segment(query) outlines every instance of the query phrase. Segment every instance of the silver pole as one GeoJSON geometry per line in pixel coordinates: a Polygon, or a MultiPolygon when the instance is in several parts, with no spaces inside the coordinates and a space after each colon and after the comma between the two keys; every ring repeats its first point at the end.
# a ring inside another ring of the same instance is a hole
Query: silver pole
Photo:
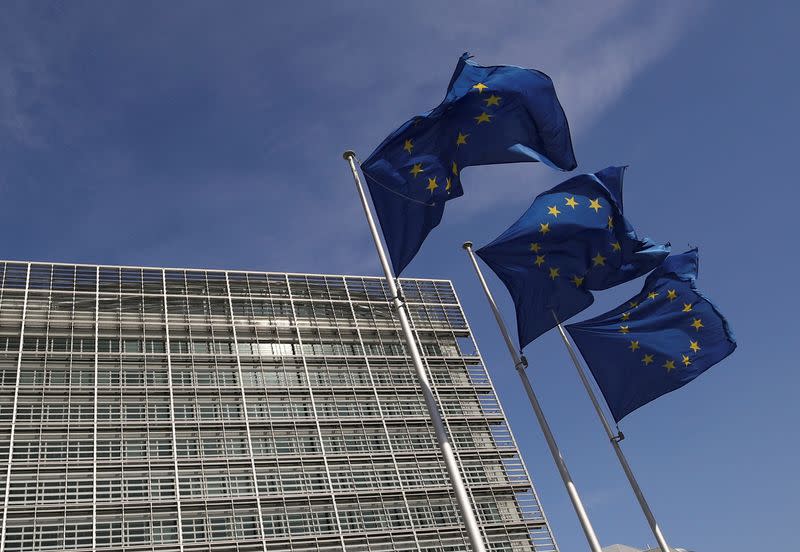
{"type": "Polygon", "coordinates": [[[557,322],[559,332],[579,375],[585,389],[603,426],[636,497],[660,548],[661,552],[671,552],[662,533],[624,454],[619,443],[624,437],[622,433],[615,435],[609,422],[582,366],[575,350],[558,318],[552,313],[557,322]]]}
{"type": "Polygon", "coordinates": [[[556,464],[582,528],[584,532],[592,552],[602,552],[599,542],[556,442],[526,373],[527,361],[516,349],[496,304],[485,280],[472,250],[472,242],[465,242],[463,246],[469,256],[484,292],[515,365],[545,438],[550,451],[556,464]]]}
{"type": "Polygon", "coordinates": [[[392,305],[399,319],[409,353],[412,358],[423,395],[457,500],[460,513],[465,525],[473,552],[482,552],[486,551],[474,512],[461,477],[451,443],[445,429],[441,415],[430,385],[409,321],[406,304],[398,291],[397,285],[377,230],[355,162],[355,153],[349,150],[344,152],[343,156],[350,166],[359,196],[392,298],[392,305]]]}

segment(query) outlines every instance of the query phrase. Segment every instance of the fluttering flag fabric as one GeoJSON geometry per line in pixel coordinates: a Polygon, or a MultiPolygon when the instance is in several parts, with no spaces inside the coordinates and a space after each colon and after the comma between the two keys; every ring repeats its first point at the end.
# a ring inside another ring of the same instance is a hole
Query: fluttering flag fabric
{"type": "Polygon", "coordinates": [[[649,275],[641,292],[615,309],[587,321],[571,324],[566,327],[590,368],[616,421],[620,421],[627,414],[661,396],[685,385],[732,353],[736,347],[736,341],[728,323],[716,307],[697,290],[695,283],[698,270],[698,255],[696,249],[681,254],[668,257],[663,264],[649,275]]]}
{"type": "Polygon", "coordinates": [[[521,348],[545,332],[590,306],[594,300],[591,290],[602,290],[643,275],[658,266],[669,253],[669,244],[660,245],[646,238],[640,239],[623,214],[622,186],[625,167],[612,166],[595,173],[576,176],[537,196],[526,212],[500,236],[476,252],[507,286],[515,304],[519,342],[521,348]]]}
{"type": "Polygon", "coordinates": [[[464,167],[490,164],[539,161],[562,170],[572,170],[577,166],[566,116],[558,100],[551,79],[539,71],[511,66],[479,66],[465,53],[459,61],[442,103],[428,113],[412,118],[386,138],[361,166],[377,212],[395,273],[399,274],[415,256],[430,231],[440,223],[446,202],[463,195],[460,173],[464,167]]]}

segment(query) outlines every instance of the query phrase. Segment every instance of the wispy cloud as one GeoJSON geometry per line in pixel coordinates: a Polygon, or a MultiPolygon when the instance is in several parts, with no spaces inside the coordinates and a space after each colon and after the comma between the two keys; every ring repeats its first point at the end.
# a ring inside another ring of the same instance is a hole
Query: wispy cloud
{"type": "Polygon", "coordinates": [[[666,54],[680,39],[688,29],[690,24],[703,10],[703,2],[689,3],[669,2],[648,4],[644,11],[640,2],[624,2],[613,18],[602,21],[564,49],[558,70],[552,75],[558,84],[562,100],[569,109],[571,124],[578,133],[583,132],[610,106],[621,97],[634,79],[651,64],[666,54]]]}
{"type": "Polygon", "coordinates": [[[45,55],[40,48],[40,43],[24,29],[14,24],[14,16],[0,18],[0,133],[31,147],[40,145],[42,137],[37,134],[34,121],[37,111],[53,92],[54,85],[52,73],[48,67],[45,55]]]}
{"type": "MultiPolygon", "coordinates": [[[[208,258],[234,263],[257,256],[267,266],[297,270],[346,271],[374,264],[369,240],[341,151],[351,147],[364,155],[400,122],[439,103],[458,55],[469,48],[482,64],[509,63],[540,68],[554,78],[577,142],[624,93],[634,79],[675,44],[699,10],[694,3],[642,3],[629,0],[606,2],[513,2],[502,5],[479,1],[445,5],[410,1],[401,12],[359,2],[298,8],[243,2],[223,9],[216,3],[193,2],[191,14],[176,4],[141,5],[117,4],[89,10],[72,3],[44,9],[16,3],[0,19],[0,148],[12,162],[0,166],[0,180],[12,205],[38,205],[59,228],[58,239],[50,242],[45,228],[30,236],[35,254],[65,256],[70,245],[81,243],[82,257],[131,256],[150,264],[178,255],[181,263],[206,263],[208,258]]],[[[448,207],[451,224],[502,203],[531,197],[531,174],[559,175],[525,166],[469,169],[465,174],[466,197],[448,207]],[[488,177],[497,185],[482,185],[488,177]]],[[[23,215],[6,207],[4,222],[11,225],[23,215]]]]}
{"type": "MultiPolygon", "coordinates": [[[[580,164],[583,137],[603,114],[622,98],[634,79],[673,48],[703,9],[704,3],[643,3],[630,1],[610,3],[571,4],[576,16],[569,18],[569,29],[559,24],[533,42],[534,51],[547,51],[546,69],[556,84],[558,94],[568,116],[580,164]]],[[[514,202],[529,198],[564,176],[545,171],[530,170],[529,166],[506,166],[498,172],[495,167],[495,181],[502,187],[504,193],[498,193],[496,186],[481,186],[482,182],[491,177],[486,168],[471,169],[477,176],[473,183],[465,177],[465,185],[469,187],[469,198],[457,211],[456,218],[468,217],[504,202],[514,202]]],[[[521,51],[532,46],[525,39],[517,37],[498,55],[516,58],[521,51]]],[[[578,172],[591,171],[602,167],[588,167],[582,164],[578,172]]]]}

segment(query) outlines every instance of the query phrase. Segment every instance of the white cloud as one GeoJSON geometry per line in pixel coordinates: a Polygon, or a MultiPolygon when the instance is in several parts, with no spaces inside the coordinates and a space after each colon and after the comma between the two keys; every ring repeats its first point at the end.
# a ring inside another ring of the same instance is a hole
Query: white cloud
{"type": "MultiPolygon", "coordinates": [[[[687,29],[691,20],[699,14],[702,8],[702,3],[657,2],[648,4],[647,12],[624,24],[619,21],[606,21],[585,39],[565,50],[565,54],[559,65],[560,69],[552,76],[557,84],[562,103],[567,106],[573,132],[581,133],[622,95],[636,76],[667,53],[678,41],[687,29]]],[[[628,12],[640,7],[642,3],[628,2],[618,15],[620,19],[628,12]]]]}
{"type": "MultiPolygon", "coordinates": [[[[570,29],[558,25],[544,36],[534,40],[533,49],[548,51],[546,71],[554,80],[559,98],[568,116],[574,142],[578,142],[600,117],[621,98],[634,80],[652,64],[660,59],[674,47],[703,9],[703,3],[657,2],[645,4],[633,1],[619,1],[612,4],[597,2],[587,4],[572,3],[577,16],[569,19],[570,29]]],[[[468,169],[464,177],[467,199],[454,210],[456,218],[467,217],[505,202],[515,202],[528,199],[566,176],[545,170],[531,170],[528,164],[514,166],[468,169]],[[483,181],[493,175],[496,185],[484,186],[483,181]],[[498,193],[497,185],[502,187],[502,193],[498,193]],[[507,180],[518,184],[509,186],[507,180]]],[[[504,48],[509,54],[530,47],[523,38],[517,38],[504,48]]],[[[590,171],[595,168],[579,165],[578,172],[590,171]]],[[[581,164],[581,148],[576,146],[576,156],[581,164]]]]}
{"type": "MultiPolygon", "coordinates": [[[[81,10],[79,5],[65,5],[62,11],[44,14],[24,9],[0,18],[0,143],[30,148],[52,165],[52,173],[32,172],[44,187],[74,188],[78,194],[100,193],[81,216],[91,221],[116,198],[108,188],[161,190],[162,212],[180,212],[187,205],[181,194],[197,194],[188,182],[202,181],[235,199],[215,202],[213,192],[197,198],[213,202],[215,218],[239,222],[219,228],[246,249],[262,248],[265,262],[274,263],[292,257],[292,270],[348,270],[371,265],[372,248],[341,150],[354,146],[362,157],[402,121],[439,103],[459,53],[471,49],[480,64],[508,63],[539,68],[553,77],[577,142],[623,94],[637,77],[675,45],[700,9],[690,2],[643,3],[632,0],[607,1],[467,2],[453,4],[409,3],[400,12],[371,4],[319,5],[313,9],[279,8],[258,3],[227,10],[213,4],[199,5],[188,19],[184,9],[161,3],[157,9],[121,5],[103,10],[81,10]],[[192,111],[184,105],[187,98],[201,102],[192,111]],[[243,208],[260,216],[239,219],[243,208]],[[85,168],[63,167],[64,158],[85,168]],[[110,177],[103,174],[105,162],[114,168],[110,177]],[[253,192],[253,201],[234,201],[253,192]],[[257,219],[258,226],[248,230],[242,227],[257,219]]],[[[465,197],[449,205],[445,225],[463,220],[480,211],[530,198],[537,182],[558,181],[563,175],[527,164],[466,170],[465,197]]],[[[153,213],[151,222],[172,232],[154,252],[172,244],[177,251],[193,240],[189,231],[158,221],[153,213]]],[[[0,181],[14,182],[14,162],[0,168],[0,181]]],[[[114,236],[96,237],[101,252],[114,236]]]]}

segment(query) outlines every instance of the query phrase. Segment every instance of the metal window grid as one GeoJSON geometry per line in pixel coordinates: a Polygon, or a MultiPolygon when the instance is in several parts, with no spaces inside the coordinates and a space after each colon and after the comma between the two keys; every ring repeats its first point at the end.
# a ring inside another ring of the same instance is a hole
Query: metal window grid
{"type": "MultiPolygon", "coordinates": [[[[404,550],[451,551],[468,549],[445,471],[384,285],[381,278],[370,277],[0,261],[0,472],[5,490],[0,524],[0,550],[158,550],[321,551],[404,550]]],[[[418,342],[489,550],[557,552],[557,547],[451,282],[443,280],[400,279],[418,342]]]]}

